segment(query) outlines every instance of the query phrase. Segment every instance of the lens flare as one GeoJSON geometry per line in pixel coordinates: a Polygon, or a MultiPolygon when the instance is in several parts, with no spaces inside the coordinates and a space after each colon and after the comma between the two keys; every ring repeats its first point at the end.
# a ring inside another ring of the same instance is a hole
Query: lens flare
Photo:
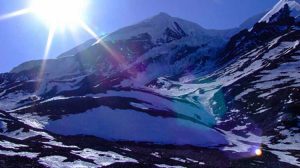
{"type": "Polygon", "coordinates": [[[121,63],[125,63],[125,59],[122,58],[124,57],[120,54],[116,52],[112,49],[100,38],[99,37],[87,24],[82,21],[80,21],[80,26],[88,33],[98,41],[94,44],[98,44],[105,48],[106,50],[110,55],[111,56],[118,62],[121,63]]]}
{"type": "Polygon", "coordinates": [[[32,11],[28,8],[24,8],[26,9],[23,9],[9,13],[4,15],[0,16],[0,20],[4,20],[19,16],[27,14],[31,12],[32,11]]]}
{"type": "MultiPolygon", "coordinates": [[[[9,19],[23,15],[29,14],[33,14],[37,16],[49,26],[49,32],[47,41],[39,74],[39,79],[42,79],[46,67],[47,61],[51,48],[53,41],[54,36],[57,29],[62,28],[68,27],[73,34],[75,32],[73,28],[78,27],[81,28],[97,40],[97,43],[103,46],[114,56],[116,55],[98,36],[96,32],[95,32],[83,21],[83,17],[86,9],[89,3],[89,0],[31,0],[29,4],[28,3],[29,7],[8,13],[0,16],[0,21],[3,20],[9,19]]],[[[76,34],[73,36],[76,37],[76,34]]]]}
{"type": "Polygon", "coordinates": [[[255,152],[256,156],[262,156],[262,150],[260,149],[256,149],[255,152]]]}
{"type": "MultiPolygon", "coordinates": [[[[53,41],[56,28],[54,25],[52,28],[51,26],[49,33],[48,32],[48,37],[45,49],[43,58],[39,72],[38,77],[38,79],[43,79],[43,77],[47,64],[46,66],[47,62],[47,59],[49,55],[49,54],[52,44],[53,41]]],[[[40,90],[39,89],[40,82],[37,87],[36,85],[36,91],[40,90]]],[[[37,92],[36,94],[38,94],[37,92]]]]}
{"type": "Polygon", "coordinates": [[[84,22],[82,20],[78,20],[80,21],[78,22],[81,27],[88,33],[98,41],[100,41],[101,40],[97,34],[84,22]]]}

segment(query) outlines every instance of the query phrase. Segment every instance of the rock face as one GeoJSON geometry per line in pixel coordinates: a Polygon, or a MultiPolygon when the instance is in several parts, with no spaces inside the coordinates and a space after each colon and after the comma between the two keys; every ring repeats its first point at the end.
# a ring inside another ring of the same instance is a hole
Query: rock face
{"type": "Polygon", "coordinates": [[[197,167],[201,166],[216,167],[224,166],[233,167],[287,167],[300,166],[300,115],[299,111],[300,95],[300,32],[298,18],[298,1],[282,0],[249,30],[243,30],[231,37],[228,35],[235,30],[221,31],[207,30],[194,23],[173,17],[163,13],[132,26],[121,29],[97,41],[91,40],[55,59],[40,61],[33,61],[22,64],[8,73],[0,75],[0,161],[0,166],[22,167],[13,162],[12,158],[21,160],[29,167],[74,167],[124,166],[129,167],[136,166],[157,167],[180,166],[197,167]],[[263,150],[263,157],[254,157],[259,149],[263,150]],[[208,156],[218,156],[218,161],[208,156]],[[202,155],[194,154],[203,152],[207,153],[202,155]]]}

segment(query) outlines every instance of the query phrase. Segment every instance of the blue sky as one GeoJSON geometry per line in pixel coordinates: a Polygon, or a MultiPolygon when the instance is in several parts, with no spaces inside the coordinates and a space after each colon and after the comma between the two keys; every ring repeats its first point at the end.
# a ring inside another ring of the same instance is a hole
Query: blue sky
{"type": "MultiPolygon", "coordinates": [[[[165,12],[171,15],[195,22],[206,28],[225,29],[235,27],[242,23],[246,19],[254,15],[268,10],[273,7],[278,0],[90,0],[89,6],[85,18],[85,20],[91,28],[99,34],[111,32],[123,27],[130,25],[161,12],[165,12]]],[[[43,57],[44,50],[48,34],[48,27],[44,24],[35,16],[30,14],[6,20],[0,21],[0,72],[6,72],[17,65],[28,60],[39,59],[43,57]]],[[[75,41],[69,32],[57,32],[55,36],[52,48],[49,57],[54,58],[63,52],[91,38],[88,34],[81,30],[77,30],[77,38],[75,41]]],[[[29,0],[0,0],[0,15],[24,8],[29,5],[29,0]]]]}

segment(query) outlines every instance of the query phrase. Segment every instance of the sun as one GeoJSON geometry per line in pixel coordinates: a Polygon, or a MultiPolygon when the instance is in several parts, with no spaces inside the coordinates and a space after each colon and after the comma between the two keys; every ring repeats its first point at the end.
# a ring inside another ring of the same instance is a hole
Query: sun
{"type": "Polygon", "coordinates": [[[78,26],[80,23],[82,19],[86,9],[87,5],[87,0],[32,0],[30,7],[31,12],[38,16],[45,23],[50,26],[61,27],[61,28],[78,26]]]}
{"type": "MultiPolygon", "coordinates": [[[[30,0],[28,6],[25,8],[14,11],[0,16],[0,21],[14,18],[20,16],[29,14],[33,14],[37,16],[45,23],[49,26],[49,31],[44,53],[43,60],[46,60],[52,45],[55,33],[56,33],[57,29],[61,28],[65,29],[66,27],[70,28],[70,31],[73,36],[76,37],[76,31],[74,31],[74,28],[78,27],[82,29],[87,33],[97,40],[97,43],[102,44],[100,45],[106,46],[99,37],[96,32],[94,32],[92,28],[84,21],[84,15],[86,15],[86,9],[89,4],[90,0],[30,0]]],[[[43,61],[41,70],[40,74],[43,74],[43,72],[45,61],[43,61]]]]}
{"type": "Polygon", "coordinates": [[[256,149],[255,152],[256,156],[262,156],[262,150],[260,149],[256,149]]]}

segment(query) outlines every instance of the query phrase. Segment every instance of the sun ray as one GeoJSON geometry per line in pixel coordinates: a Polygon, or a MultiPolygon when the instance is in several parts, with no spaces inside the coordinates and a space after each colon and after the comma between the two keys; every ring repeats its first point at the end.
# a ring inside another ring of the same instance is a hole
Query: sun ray
{"type": "Polygon", "coordinates": [[[104,38],[100,38],[86,23],[82,21],[79,21],[81,27],[88,33],[98,41],[94,44],[99,44],[105,48],[109,53],[118,63],[123,64],[125,63],[125,60],[122,55],[116,52],[112,49],[102,40],[104,38]]]}
{"type": "Polygon", "coordinates": [[[4,20],[19,16],[31,13],[31,12],[30,8],[26,8],[16,11],[6,14],[5,14],[1,16],[0,15],[0,20],[4,20]]]}
{"type": "Polygon", "coordinates": [[[39,91],[40,86],[44,79],[43,78],[44,73],[45,71],[47,60],[48,56],[49,58],[49,53],[51,48],[54,36],[56,30],[56,26],[51,26],[48,34],[48,37],[44,53],[41,65],[38,76],[38,80],[40,80],[39,85],[38,87],[37,85],[36,91],[39,91]]]}
{"type": "Polygon", "coordinates": [[[101,40],[97,34],[87,25],[84,21],[80,20],[79,23],[82,28],[93,37],[98,41],[100,41],[101,40]]]}
{"type": "Polygon", "coordinates": [[[88,33],[97,40],[96,44],[101,44],[110,54],[115,55],[115,54],[111,48],[110,50],[110,46],[109,48],[95,32],[85,23],[85,22],[81,21],[79,22],[81,27],[88,33]]]}
{"type": "Polygon", "coordinates": [[[47,59],[49,54],[49,53],[53,40],[56,29],[56,26],[51,26],[50,31],[49,29],[48,37],[45,50],[44,54],[43,59],[47,59]]]}

